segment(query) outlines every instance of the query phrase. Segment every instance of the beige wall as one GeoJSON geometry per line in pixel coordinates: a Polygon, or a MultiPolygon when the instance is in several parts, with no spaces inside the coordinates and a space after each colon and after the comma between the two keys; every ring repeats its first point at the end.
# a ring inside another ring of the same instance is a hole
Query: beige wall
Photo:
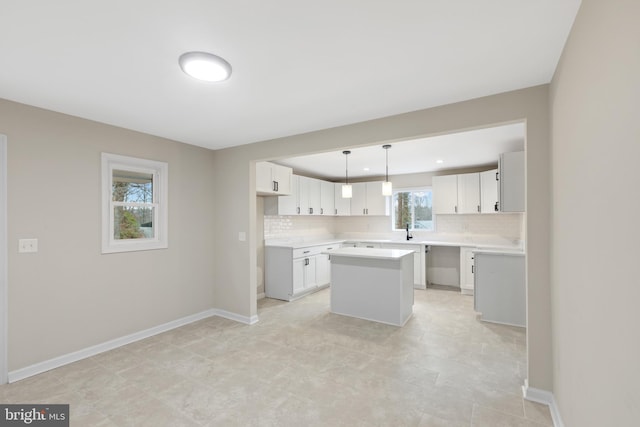
{"type": "Polygon", "coordinates": [[[216,151],[216,218],[225,218],[216,225],[216,278],[215,299],[217,307],[249,316],[256,315],[256,250],[257,246],[256,223],[256,203],[253,161],[280,158],[418,137],[450,132],[521,120],[527,120],[527,208],[528,212],[527,241],[529,380],[532,387],[550,390],[552,385],[549,267],[549,195],[550,191],[549,168],[548,85],[522,90],[326,130],[216,151]],[[237,235],[242,231],[250,232],[248,242],[240,242],[237,235]]]}
{"type": "Polygon", "coordinates": [[[214,256],[215,250],[213,241],[214,195],[213,152],[155,137],[7,101],[0,100],[0,129],[8,138],[9,351],[9,367],[11,371],[209,309],[213,307],[214,256]],[[101,151],[169,162],[169,249],[105,255],[101,255],[101,151]],[[18,254],[17,247],[19,238],[38,238],[39,252],[34,254],[18,254]]]}
{"type": "Polygon", "coordinates": [[[640,326],[638,257],[640,198],[640,107],[640,3],[636,0],[614,0],[608,1],[584,0],[551,85],[553,190],[552,201],[552,294],[554,391],[564,423],[568,426],[634,426],[640,421],[640,326]]]}

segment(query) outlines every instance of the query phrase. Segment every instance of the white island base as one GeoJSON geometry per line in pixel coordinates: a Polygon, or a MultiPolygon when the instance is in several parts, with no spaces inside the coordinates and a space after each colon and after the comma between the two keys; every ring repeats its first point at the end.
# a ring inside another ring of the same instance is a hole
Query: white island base
{"type": "Polygon", "coordinates": [[[397,326],[403,326],[411,316],[414,299],[414,286],[413,250],[382,249],[376,248],[352,248],[348,247],[333,250],[329,253],[331,258],[331,293],[330,298],[331,312],[338,314],[374,321],[397,326]]]}

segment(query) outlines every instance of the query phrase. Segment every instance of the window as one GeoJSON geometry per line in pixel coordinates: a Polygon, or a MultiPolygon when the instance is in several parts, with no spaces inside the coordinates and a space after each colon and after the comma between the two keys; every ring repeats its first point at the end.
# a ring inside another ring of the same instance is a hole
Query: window
{"type": "Polygon", "coordinates": [[[110,154],[102,152],[102,253],[159,249],[168,247],[167,230],[167,211],[168,167],[167,163],[110,154]]]}
{"type": "Polygon", "coordinates": [[[393,206],[392,221],[394,230],[399,230],[404,229],[408,223],[411,230],[433,230],[434,226],[432,214],[432,192],[431,188],[421,188],[417,189],[402,189],[394,191],[393,198],[393,206]]]}

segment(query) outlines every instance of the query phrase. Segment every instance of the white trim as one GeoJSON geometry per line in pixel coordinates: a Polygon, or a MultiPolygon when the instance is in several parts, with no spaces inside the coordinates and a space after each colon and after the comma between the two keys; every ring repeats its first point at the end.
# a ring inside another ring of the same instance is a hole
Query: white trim
{"type": "Polygon", "coordinates": [[[8,382],[12,383],[86,358],[144,339],[151,337],[164,332],[207,318],[215,316],[221,317],[251,325],[258,322],[258,316],[256,315],[249,317],[219,309],[211,309],[198,313],[141,331],[96,345],[71,353],[40,362],[8,373],[8,382]]]}
{"type": "Polygon", "coordinates": [[[548,391],[529,387],[527,381],[525,381],[525,385],[522,386],[523,396],[526,400],[548,405],[550,411],[554,427],[564,427],[554,395],[548,391]]]}
{"type": "Polygon", "coordinates": [[[145,339],[164,332],[216,315],[215,310],[211,309],[198,313],[141,331],[102,343],[71,353],[41,362],[13,371],[9,372],[9,382],[14,382],[25,378],[93,356],[140,340],[145,339]]]}
{"type": "Polygon", "coordinates": [[[102,254],[157,249],[168,249],[168,163],[107,153],[101,153],[102,175],[102,254]],[[114,232],[113,227],[114,215],[112,197],[112,182],[114,169],[153,174],[153,201],[154,215],[154,224],[155,238],[139,239],[117,240],[113,237],[114,232]]]}
{"type": "Polygon", "coordinates": [[[235,321],[249,325],[252,325],[258,322],[258,316],[254,315],[250,317],[230,312],[220,309],[214,309],[215,315],[231,320],[235,321]]]}
{"type": "Polygon", "coordinates": [[[7,250],[8,246],[7,227],[7,139],[5,135],[0,135],[0,384],[7,384],[8,376],[8,304],[8,269],[7,250]]]}
{"type": "Polygon", "coordinates": [[[266,294],[264,292],[262,293],[257,294],[257,300],[258,300],[266,298],[266,294]]]}

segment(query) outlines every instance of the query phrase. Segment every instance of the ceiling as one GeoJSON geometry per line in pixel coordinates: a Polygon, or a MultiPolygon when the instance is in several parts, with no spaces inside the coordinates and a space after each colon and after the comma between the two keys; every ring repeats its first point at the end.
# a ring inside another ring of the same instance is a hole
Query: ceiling
{"type": "Polygon", "coordinates": [[[0,19],[0,98],[11,100],[213,149],[217,149],[343,125],[546,83],[550,81],[581,0],[424,0],[420,1],[326,0],[321,2],[240,0],[234,1],[196,0],[112,0],[104,3],[81,0],[2,0],[0,19]],[[232,63],[232,78],[222,83],[201,83],[183,74],[177,58],[186,51],[214,52],[232,63]]]}
{"type": "MultiPolygon", "coordinates": [[[[525,134],[525,123],[515,123],[506,125],[393,143],[389,149],[389,175],[398,175],[474,167],[497,165],[499,156],[502,153],[524,150],[525,134]]],[[[340,150],[279,160],[276,163],[294,168],[295,173],[307,176],[313,176],[335,181],[343,181],[345,177],[345,156],[340,150]]],[[[385,176],[386,156],[381,144],[374,146],[351,148],[348,157],[348,172],[350,178],[375,177],[385,176]]]]}

